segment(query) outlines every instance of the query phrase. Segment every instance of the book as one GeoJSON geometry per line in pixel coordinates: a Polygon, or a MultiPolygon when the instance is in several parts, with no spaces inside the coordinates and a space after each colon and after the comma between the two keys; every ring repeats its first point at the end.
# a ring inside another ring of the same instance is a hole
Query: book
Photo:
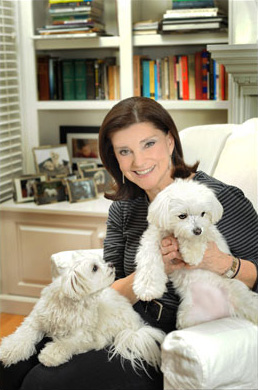
{"type": "Polygon", "coordinates": [[[217,16],[218,14],[218,7],[213,7],[215,8],[197,8],[177,9],[167,10],[165,14],[163,14],[163,18],[165,19],[170,18],[179,18],[177,19],[183,18],[187,18],[208,17],[217,16]]]}
{"type": "Polygon", "coordinates": [[[150,61],[149,62],[149,79],[150,93],[150,97],[151,99],[155,99],[155,81],[154,68],[155,62],[156,61],[152,60],[150,61]]]}
{"type": "Polygon", "coordinates": [[[189,98],[190,100],[194,100],[196,99],[195,82],[195,55],[193,54],[189,54],[188,57],[188,75],[189,93],[189,98]]]}
{"type": "Polygon", "coordinates": [[[214,8],[215,5],[214,0],[172,0],[172,9],[180,9],[199,8],[214,8]]]}
{"type": "Polygon", "coordinates": [[[209,52],[208,54],[207,50],[203,50],[201,53],[202,72],[202,100],[208,100],[208,78],[209,60],[209,52]]]}
{"type": "Polygon", "coordinates": [[[95,59],[86,59],[85,61],[85,65],[86,83],[86,99],[89,100],[95,100],[95,71],[94,67],[95,59]]]}
{"type": "Polygon", "coordinates": [[[154,82],[155,90],[154,99],[157,100],[158,100],[158,70],[157,65],[158,64],[154,63],[154,82]]]}
{"type": "Polygon", "coordinates": [[[169,76],[168,74],[169,80],[169,99],[171,100],[175,100],[176,98],[176,92],[175,73],[175,65],[174,56],[168,56],[168,68],[169,76]]]}
{"type": "Polygon", "coordinates": [[[208,79],[209,85],[209,99],[212,100],[216,100],[216,64],[214,59],[209,58],[209,75],[208,79]]]}
{"type": "Polygon", "coordinates": [[[75,100],[85,100],[86,98],[86,67],[85,60],[79,60],[79,59],[74,61],[74,78],[75,96],[75,100]]]}
{"type": "Polygon", "coordinates": [[[108,96],[109,100],[115,100],[115,69],[115,65],[108,65],[108,96]]]}
{"type": "Polygon", "coordinates": [[[38,56],[37,59],[37,70],[38,90],[38,99],[41,100],[48,100],[50,99],[49,78],[49,56],[38,56]]]}
{"type": "Polygon", "coordinates": [[[162,31],[164,32],[173,31],[192,30],[200,30],[219,29],[223,27],[223,24],[220,22],[207,22],[205,23],[192,23],[174,24],[162,25],[162,31]]]}
{"type": "Polygon", "coordinates": [[[74,61],[72,60],[63,60],[62,63],[62,71],[63,79],[62,77],[63,87],[63,99],[66,100],[74,100],[75,98],[75,87],[74,68],[74,61]]]}
{"type": "Polygon", "coordinates": [[[149,60],[146,59],[142,61],[143,82],[143,87],[142,96],[145,97],[149,97],[150,99],[150,73],[149,60]]]}
{"type": "Polygon", "coordinates": [[[189,93],[188,74],[188,62],[187,55],[183,55],[180,57],[181,65],[181,73],[182,91],[182,99],[185,100],[189,100],[189,93]]]}
{"type": "Polygon", "coordinates": [[[195,55],[195,96],[196,100],[202,100],[202,63],[201,52],[196,52],[195,55]]]}
{"type": "Polygon", "coordinates": [[[58,81],[57,68],[57,64],[58,58],[49,57],[49,86],[50,100],[57,100],[58,98],[58,81]]]}

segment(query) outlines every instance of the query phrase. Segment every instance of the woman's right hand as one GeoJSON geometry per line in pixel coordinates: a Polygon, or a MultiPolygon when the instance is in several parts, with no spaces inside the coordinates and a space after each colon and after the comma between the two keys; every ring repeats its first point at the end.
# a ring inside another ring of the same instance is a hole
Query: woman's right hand
{"type": "Polygon", "coordinates": [[[166,237],[162,240],[160,249],[165,267],[165,271],[168,275],[172,273],[174,271],[185,267],[186,265],[181,256],[177,239],[173,236],[172,235],[167,237],[166,237]]]}

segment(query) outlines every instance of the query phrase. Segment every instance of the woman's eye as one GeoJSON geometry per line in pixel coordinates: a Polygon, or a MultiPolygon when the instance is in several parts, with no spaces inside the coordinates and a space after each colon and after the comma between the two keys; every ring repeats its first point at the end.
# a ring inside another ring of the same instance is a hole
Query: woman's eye
{"type": "Polygon", "coordinates": [[[97,272],[98,268],[98,266],[97,265],[93,265],[92,270],[92,272],[97,272]]]}
{"type": "Polygon", "coordinates": [[[145,146],[147,148],[148,148],[152,147],[155,143],[155,141],[150,141],[146,143],[145,146]]]}
{"type": "Polygon", "coordinates": [[[206,212],[202,212],[201,215],[201,217],[204,217],[205,213],[206,212]]]}
{"type": "Polygon", "coordinates": [[[187,214],[182,214],[178,216],[180,219],[186,219],[187,218],[187,214]]]}
{"type": "Polygon", "coordinates": [[[129,150],[123,149],[125,150],[121,150],[119,153],[120,155],[125,156],[129,154],[129,150]]]}

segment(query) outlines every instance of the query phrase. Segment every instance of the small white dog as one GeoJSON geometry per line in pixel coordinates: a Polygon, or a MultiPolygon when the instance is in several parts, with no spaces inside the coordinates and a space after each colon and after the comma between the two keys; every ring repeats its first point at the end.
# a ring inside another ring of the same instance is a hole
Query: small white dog
{"type": "Polygon", "coordinates": [[[135,294],[142,300],[148,301],[162,296],[166,290],[166,282],[170,279],[181,299],[177,316],[177,328],[180,329],[215,319],[230,316],[243,317],[257,324],[258,320],[258,295],[249,290],[245,284],[235,279],[228,279],[207,270],[197,269],[184,269],[176,270],[167,277],[160,249],[160,243],[163,238],[172,234],[177,238],[180,252],[185,262],[191,265],[197,265],[201,262],[208,243],[214,241],[223,253],[231,254],[225,240],[215,225],[223,215],[223,208],[211,189],[197,182],[176,179],[173,183],[160,192],[149,206],[148,217],[149,226],[142,237],[136,259],[137,268],[133,286],[135,294]]]}
{"type": "Polygon", "coordinates": [[[135,312],[127,299],[109,286],[114,281],[115,271],[112,265],[104,262],[100,255],[89,253],[85,256],[85,251],[76,251],[73,264],[59,276],[48,286],[43,289],[39,300],[30,314],[13,334],[3,339],[0,349],[0,358],[6,367],[28,358],[35,353],[35,345],[45,336],[51,337],[52,341],[47,343],[41,351],[38,357],[39,361],[46,366],[56,366],[66,362],[75,354],[83,353],[93,349],[97,350],[109,347],[110,359],[116,355],[121,355],[122,358],[130,360],[134,368],[142,366],[144,361],[156,368],[160,365],[160,349],[158,344],[161,344],[164,338],[164,333],[160,330],[144,324],[139,314],[135,312]]]}

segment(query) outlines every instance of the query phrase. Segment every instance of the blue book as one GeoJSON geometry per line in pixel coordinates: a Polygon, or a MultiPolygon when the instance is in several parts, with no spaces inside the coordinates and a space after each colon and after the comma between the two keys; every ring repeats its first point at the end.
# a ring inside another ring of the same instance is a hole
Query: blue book
{"type": "Polygon", "coordinates": [[[155,62],[154,67],[154,76],[155,92],[155,100],[158,100],[158,78],[157,69],[157,65],[155,62]]]}
{"type": "Polygon", "coordinates": [[[143,94],[142,92],[143,97],[147,97],[150,98],[150,77],[149,64],[149,60],[143,60],[142,63],[143,81],[143,94]]]}

